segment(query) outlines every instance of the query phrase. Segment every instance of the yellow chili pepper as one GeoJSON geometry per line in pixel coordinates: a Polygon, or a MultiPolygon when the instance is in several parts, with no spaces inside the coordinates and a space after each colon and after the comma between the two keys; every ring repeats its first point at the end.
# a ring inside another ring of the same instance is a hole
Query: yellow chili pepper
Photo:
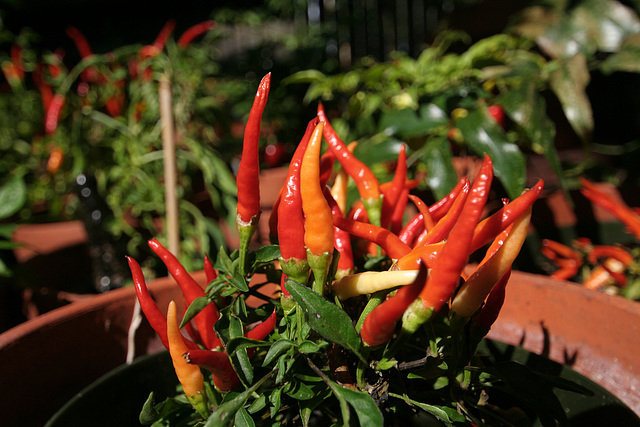
{"type": "Polygon", "coordinates": [[[352,297],[371,293],[413,283],[418,274],[418,270],[398,270],[394,271],[370,271],[346,276],[333,283],[333,290],[340,300],[345,300],[352,297]]]}

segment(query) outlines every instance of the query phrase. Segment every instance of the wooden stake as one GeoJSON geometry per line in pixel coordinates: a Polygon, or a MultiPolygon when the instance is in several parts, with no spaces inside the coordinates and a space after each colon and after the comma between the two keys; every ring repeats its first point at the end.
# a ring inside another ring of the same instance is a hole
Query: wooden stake
{"type": "Polygon", "coordinates": [[[172,96],[171,85],[168,77],[164,76],[159,80],[159,93],[160,115],[162,127],[165,197],[167,235],[168,243],[168,248],[177,258],[179,255],[179,229],[177,187],[177,172],[175,148],[175,136],[172,106],[172,96]]]}

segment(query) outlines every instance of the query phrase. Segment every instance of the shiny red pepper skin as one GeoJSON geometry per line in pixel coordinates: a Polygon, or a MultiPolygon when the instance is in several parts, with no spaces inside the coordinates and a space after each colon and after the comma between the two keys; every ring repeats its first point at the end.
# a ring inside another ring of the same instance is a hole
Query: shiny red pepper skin
{"type": "Polygon", "coordinates": [[[421,213],[418,213],[410,220],[405,224],[398,234],[397,234],[401,241],[407,245],[413,248],[413,243],[415,239],[421,232],[425,230],[425,225],[424,218],[421,213]]]}
{"type": "Polygon", "coordinates": [[[226,352],[216,351],[201,349],[191,349],[184,356],[188,363],[197,365],[212,372],[212,378],[215,385],[220,391],[225,392],[231,390],[240,384],[240,380],[232,366],[229,358],[226,352]]]}
{"type": "Polygon", "coordinates": [[[259,149],[260,123],[267,101],[270,87],[271,73],[268,73],[261,81],[254,100],[245,129],[242,154],[236,181],[238,189],[238,199],[237,208],[239,220],[244,224],[256,224],[258,220],[260,209],[259,174],[260,170],[259,163],[259,149]]]}
{"type": "Polygon", "coordinates": [[[204,262],[204,266],[205,276],[208,283],[210,283],[218,277],[218,274],[210,260],[208,256],[206,255],[205,254],[204,262]]]}
{"type": "MultiPolygon", "coordinates": [[[[176,281],[180,287],[185,297],[187,304],[190,304],[197,298],[206,296],[205,292],[186,270],[175,256],[168,251],[157,239],[152,239],[147,243],[154,253],[160,257],[171,275],[176,281]]],[[[220,344],[220,340],[217,336],[213,328],[214,325],[220,317],[220,313],[212,301],[198,314],[194,318],[204,345],[208,348],[217,348],[220,344]]]]}
{"type": "Polygon", "coordinates": [[[334,216],[333,221],[334,225],[339,228],[346,231],[356,237],[361,238],[374,243],[381,247],[392,259],[398,259],[403,257],[411,252],[411,248],[400,240],[395,234],[388,230],[372,224],[355,221],[345,218],[334,216]]]}
{"type": "Polygon", "coordinates": [[[306,251],[304,243],[304,217],[302,207],[302,201],[300,191],[300,172],[303,156],[312,133],[318,123],[318,119],[314,119],[309,122],[304,135],[292,157],[289,167],[288,174],[283,187],[281,200],[278,207],[278,240],[280,247],[281,257],[285,260],[293,258],[300,260],[306,259],[306,251]]]}
{"type": "Polygon", "coordinates": [[[391,215],[389,227],[390,231],[397,235],[400,233],[404,219],[406,208],[408,201],[409,193],[410,189],[405,188],[401,192],[400,196],[391,215]]]}
{"type": "Polygon", "coordinates": [[[418,242],[416,245],[424,245],[438,242],[446,239],[449,234],[456,225],[462,214],[464,207],[469,196],[470,188],[468,180],[463,186],[458,194],[447,214],[439,220],[433,228],[428,232],[423,240],[418,242]]]}
{"type": "Polygon", "coordinates": [[[474,325],[482,329],[484,335],[488,332],[497,319],[497,318],[504,303],[506,293],[505,290],[511,274],[511,269],[508,269],[491,291],[479,313],[474,320],[474,325]]]}
{"type": "Polygon", "coordinates": [[[449,299],[458,285],[460,275],[467,262],[470,250],[473,231],[478,223],[483,212],[488,196],[493,177],[493,166],[490,158],[485,156],[482,166],[473,183],[470,194],[465,202],[459,220],[452,229],[448,239],[445,243],[438,261],[433,267],[427,284],[420,295],[424,307],[438,312],[449,299]]]}
{"type": "Polygon", "coordinates": [[[402,144],[398,157],[395,172],[389,188],[383,192],[384,197],[383,198],[381,222],[381,226],[387,229],[391,222],[391,217],[404,189],[407,175],[407,169],[406,146],[402,144]]]}
{"type": "MultiPolygon", "coordinates": [[[[132,257],[126,257],[132,274],[134,285],[140,306],[151,326],[157,334],[165,348],[169,348],[167,337],[167,321],[166,316],[162,313],[149,293],[142,270],[137,262],[132,257]]],[[[199,348],[196,344],[188,340],[185,340],[189,347],[195,349],[199,348]]]]}
{"type": "MultiPolygon", "coordinates": [[[[334,248],[339,252],[338,267],[338,272],[335,276],[348,274],[352,273],[354,269],[354,258],[350,234],[344,230],[334,226],[334,248]]],[[[333,217],[344,217],[338,204],[331,195],[327,188],[325,191],[325,197],[332,211],[333,217]]]]}
{"type": "Polygon", "coordinates": [[[180,37],[177,42],[178,47],[182,48],[186,48],[195,38],[211,30],[216,27],[216,22],[212,20],[208,20],[194,25],[186,30],[180,37]]]}
{"type": "Polygon", "coordinates": [[[363,342],[370,347],[375,347],[386,343],[392,338],[396,325],[397,321],[401,318],[405,311],[418,296],[424,287],[427,280],[427,267],[421,264],[418,275],[413,283],[399,289],[396,294],[377,306],[365,319],[360,332],[363,342]]]}

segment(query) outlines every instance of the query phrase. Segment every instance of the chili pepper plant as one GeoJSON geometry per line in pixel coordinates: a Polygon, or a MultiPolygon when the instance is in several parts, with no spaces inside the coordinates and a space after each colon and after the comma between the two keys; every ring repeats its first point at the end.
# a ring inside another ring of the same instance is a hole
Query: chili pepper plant
{"type": "Polygon", "coordinates": [[[173,303],[166,314],[150,297],[140,265],[132,258],[128,258],[141,308],[171,355],[182,393],[157,403],[152,391],[139,417],[145,425],[344,425],[383,426],[434,418],[447,425],[514,425],[510,414],[552,425],[564,421],[565,412],[551,389],[558,387],[588,393],[577,385],[541,375],[513,362],[496,364],[476,350],[500,312],[513,263],[527,235],[532,207],[543,188],[542,180],[512,200],[503,200],[500,208],[489,212],[487,203],[492,195],[493,162],[487,155],[473,177],[463,177],[445,197],[431,204],[409,193],[416,185],[408,170],[404,148],[399,152],[393,180],[380,184],[371,171],[336,134],[321,105],[304,133],[290,163],[288,175],[269,219],[273,243],[255,249],[249,243],[260,214],[257,152],[261,118],[267,104],[271,76],[267,74],[260,83],[247,124],[238,179],[237,223],[241,238],[240,249],[230,253],[222,249],[213,263],[205,257],[206,290],[199,286],[175,257],[156,238],[148,242],[152,251],[162,259],[184,293],[187,305],[181,316],[173,303]],[[354,182],[361,197],[347,202],[345,180],[354,182]],[[470,256],[480,253],[480,263],[469,264],[470,256]],[[262,304],[248,304],[249,297],[258,297],[262,304]],[[280,290],[274,293],[265,291],[267,283],[280,290]],[[416,206],[415,215],[407,215],[409,204],[416,206]]]}

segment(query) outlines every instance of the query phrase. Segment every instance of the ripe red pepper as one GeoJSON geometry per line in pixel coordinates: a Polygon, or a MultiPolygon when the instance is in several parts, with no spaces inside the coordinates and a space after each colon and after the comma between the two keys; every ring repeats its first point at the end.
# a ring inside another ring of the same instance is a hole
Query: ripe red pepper
{"type": "Polygon", "coordinates": [[[333,220],[333,224],[337,227],[356,237],[361,238],[374,243],[379,246],[393,259],[400,259],[411,252],[411,248],[403,242],[394,234],[390,231],[381,227],[372,224],[350,220],[350,219],[334,216],[333,220]]]}
{"type": "Polygon", "coordinates": [[[623,202],[617,200],[594,184],[583,178],[580,179],[582,186],[581,193],[593,203],[607,210],[617,217],[631,232],[636,238],[640,240],[640,216],[631,208],[623,202]]]}
{"type": "MultiPolygon", "coordinates": [[[[335,275],[336,280],[346,275],[353,273],[354,267],[354,260],[353,251],[351,243],[351,238],[349,233],[343,230],[338,227],[334,226],[334,248],[338,251],[339,255],[337,271],[335,275]]],[[[334,219],[337,217],[343,217],[342,212],[337,202],[327,190],[325,190],[325,197],[331,209],[334,219]]]]}
{"type": "MultiPolygon", "coordinates": [[[[155,254],[160,257],[171,275],[176,281],[180,287],[185,297],[187,304],[190,304],[197,298],[206,296],[205,292],[186,270],[176,257],[156,239],[150,239],[148,244],[155,254]]],[[[212,302],[205,306],[203,310],[193,317],[204,345],[208,348],[217,348],[221,343],[213,328],[214,325],[220,317],[220,313],[214,303],[212,302]]]]}
{"type": "MultiPolygon", "coordinates": [[[[165,348],[169,349],[169,344],[167,338],[167,321],[166,317],[158,307],[148,290],[142,270],[136,260],[128,256],[126,258],[131,271],[135,289],[140,306],[151,327],[154,329],[165,348]]],[[[199,349],[198,345],[188,340],[187,339],[186,345],[193,349],[199,349]]]]}
{"type": "Polygon", "coordinates": [[[593,264],[597,264],[601,258],[612,258],[620,262],[626,267],[630,266],[633,262],[633,256],[627,250],[623,248],[618,246],[608,245],[595,245],[590,251],[587,256],[588,261],[593,264]]]}
{"type": "Polygon", "coordinates": [[[210,283],[218,277],[218,274],[210,260],[208,256],[206,255],[205,254],[204,262],[204,266],[205,276],[208,283],[210,283]]]}
{"type": "Polygon", "coordinates": [[[413,243],[415,239],[425,228],[425,223],[424,218],[421,213],[418,213],[410,220],[406,223],[397,235],[401,241],[410,247],[413,247],[413,243]]]}
{"type": "Polygon", "coordinates": [[[208,20],[194,25],[186,30],[180,37],[177,42],[178,47],[183,48],[187,47],[195,38],[211,30],[216,27],[216,22],[212,20],[208,20]]]}
{"type": "Polygon", "coordinates": [[[373,224],[380,225],[382,201],[378,180],[368,166],[367,166],[353,155],[332,127],[327,118],[322,104],[318,104],[317,114],[320,121],[326,123],[323,132],[330,149],[334,154],[342,166],[354,181],[369,215],[369,221],[373,224]]]}
{"type": "Polygon", "coordinates": [[[511,268],[509,268],[496,284],[491,291],[479,313],[474,319],[474,326],[481,329],[483,337],[489,331],[497,319],[504,302],[506,294],[505,290],[511,274],[511,268]]]}
{"type": "Polygon", "coordinates": [[[61,111],[66,102],[66,98],[63,94],[57,93],[53,97],[46,112],[45,117],[45,135],[52,135],[56,132],[59,121],[61,111]]]}
{"type": "Polygon", "coordinates": [[[394,174],[388,190],[383,192],[381,222],[381,226],[387,229],[391,221],[391,217],[396,206],[405,187],[407,172],[406,145],[402,144],[398,157],[394,174]]]}
{"type": "Polygon", "coordinates": [[[495,104],[488,107],[487,108],[489,115],[494,119],[497,124],[504,128],[505,124],[505,113],[503,107],[497,104],[495,104]]]}
{"type": "Polygon", "coordinates": [[[241,271],[245,271],[246,256],[251,238],[255,231],[258,224],[260,213],[260,197],[259,174],[260,170],[259,155],[260,122],[267,102],[271,79],[271,73],[267,73],[260,82],[245,128],[242,154],[236,180],[238,190],[237,215],[236,222],[240,237],[240,253],[241,271]]]}
{"type": "Polygon", "coordinates": [[[579,252],[564,244],[548,239],[544,239],[541,244],[541,253],[555,263],[560,268],[549,276],[561,280],[565,280],[569,279],[577,274],[579,269],[582,265],[582,260],[579,252]]]}
{"type": "Polygon", "coordinates": [[[397,235],[401,230],[409,197],[409,189],[405,188],[401,192],[400,196],[392,213],[391,216],[389,228],[393,233],[397,235]]]}
{"type": "Polygon", "coordinates": [[[197,365],[211,372],[214,384],[220,391],[225,392],[231,390],[240,384],[239,378],[232,366],[229,357],[226,352],[202,349],[191,349],[183,355],[188,364],[197,365]]]}
{"type": "Polygon", "coordinates": [[[457,287],[461,273],[467,262],[470,251],[473,231],[480,219],[487,200],[493,176],[493,167],[491,159],[485,155],[481,168],[473,183],[470,194],[465,202],[459,221],[455,224],[442,248],[442,252],[432,269],[427,284],[420,295],[422,302],[422,313],[413,313],[418,315],[417,324],[413,325],[407,324],[410,330],[418,327],[434,312],[438,312],[449,299],[457,287]]]}
{"type": "Polygon", "coordinates": [[[379,305],[369,313],[365,319],[360,332],[363,342],[370,347],[375,347],[384,344],[390,340],[394,334],[397,321],[401,318],[405,311],[416,299],[424,287],[427,280],[428,271],[425,265],[421,264],[417,277],[413,283],[399,289],[396,294],[379,305]]]}
{"type": "Polygon", "coordinates": [[[10,55],[11,63],[15,76],[20,82],[24,81],[24,77],[25,73],[24,71],[23,56],[23,51],[21,46],[15,43],[10,47],[10,55]]]}

